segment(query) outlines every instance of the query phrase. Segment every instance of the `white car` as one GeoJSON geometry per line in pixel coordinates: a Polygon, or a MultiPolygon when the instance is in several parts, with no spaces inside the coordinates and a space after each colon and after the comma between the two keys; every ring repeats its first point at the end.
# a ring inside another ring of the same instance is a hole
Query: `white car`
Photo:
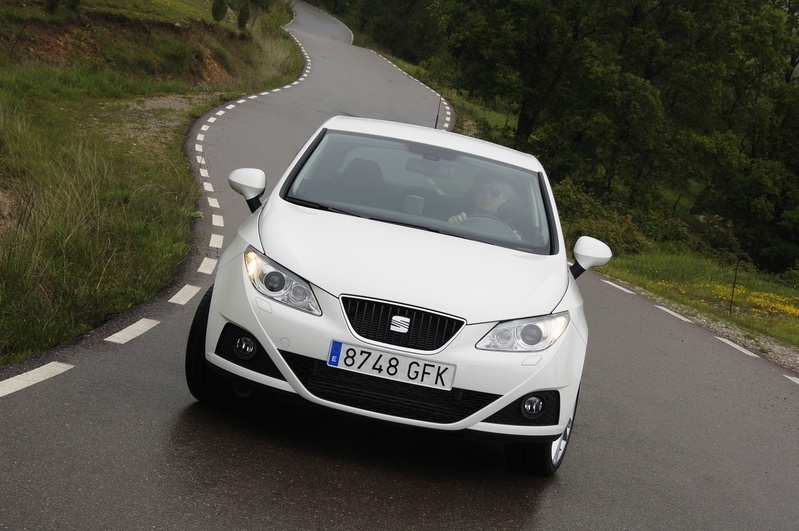
{"type": "Polygon", "coordinates": [[[200,303],[189,333],[186,354],[186,379],[191,393],[201,402],[226,404],[245,399],[256,390],[270,388],[332,409],[414,427],[458,431],[506,442],[506,456],[510,466],[543,475],[553,474],[562,462],[574,422],[588,336],[582,300],[574,279],[587,268],[607,263],[612,253],[604,243],[585,236],[576,241],[571,269],[550,184],[540,163],[533,156],[447,131],[369,119],[338,117],[328,120],[303,146],[262,206],[267,177],[261,170],[245,168],[231,172],[229,185],[244,196],[253,212],[221,256],[214,284],[200,303]]]}

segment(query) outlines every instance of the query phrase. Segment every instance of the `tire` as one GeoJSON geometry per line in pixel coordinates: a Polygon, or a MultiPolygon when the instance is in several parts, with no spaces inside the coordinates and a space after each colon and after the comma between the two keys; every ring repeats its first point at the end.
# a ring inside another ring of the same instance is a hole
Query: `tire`
{"type": "Polygon", "coordinates": [[[544,443],[513,443],[505,445],[505,454],[506,462],[511,469],[539,476],[546,477],[554,475],[563,462],[571,435],[576,414],[579,391],[575,403],[575,407],[564,431],[559,438],[553,441],[544,443]]]}
{"type": "Polygon", "coordinates": [[[187,342],[185,358],[185,375],[188,388],[192,395],[200,402],[219,406],[223,401],[223,392],[226,382],[218,375],[210,370],[205,357],[205,343],[208,320],[213,289],[213,284],[204,295],[198,307],[192,322],[187,342]]]}

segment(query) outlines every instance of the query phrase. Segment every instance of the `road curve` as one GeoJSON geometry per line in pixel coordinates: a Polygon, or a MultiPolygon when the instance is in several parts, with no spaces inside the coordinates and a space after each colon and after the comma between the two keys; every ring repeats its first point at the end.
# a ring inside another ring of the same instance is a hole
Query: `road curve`
{"type": "Polygon", "coordinates": [[[544,480],[511,473],[504,468],[501,447],[446,434],[408,429],[276,402],[249,411],[225,412],[196,405],[183,382],[183,352],[190,322],[201,293],[210,285],[216,259],[248,212],[242,198],[227,188],[226,175],[236,167],[252,166],[264,169],[272,186],[305,139],[330,115],[343,114],[384,118],[443,128],[452,126],[451,111],[436,93],[410,78],[375,53],[351,45],[351,32],[337,21],[298,0],[295,20],[288,28],[306,54],[307,66],[300,79],[286,87],[245,96],[210,111],[192,129],[186,147],[203,189],[196,249],[172,287],[154,300],[110,322],[74,344],[47,352],[0,372],[0,529],[112,528],[203,529],[493,529],[604,528],[799,529],[799,506],[796,495],[799,472],[799,376],[724,342],[706,330],[591,272],[579,278],[592,334],[574,435],[565,463],[554,478],[544,480]]]}

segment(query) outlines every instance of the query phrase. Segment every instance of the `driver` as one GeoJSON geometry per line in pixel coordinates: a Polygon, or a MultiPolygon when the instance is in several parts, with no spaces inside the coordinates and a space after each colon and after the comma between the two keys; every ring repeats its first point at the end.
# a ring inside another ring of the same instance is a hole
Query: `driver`
{"type": "Polygon", "coordinates": [[[502,208],[507,202],[511,194],[511,187],[504,179],[497,174],[484,172],[477,175],[473,186],[467,194],[466,198],[470,205],[467,210],[459,213],[449,218],[449,222],[458,223],[470,217],[492,217],[502,220],[502,208]]]}

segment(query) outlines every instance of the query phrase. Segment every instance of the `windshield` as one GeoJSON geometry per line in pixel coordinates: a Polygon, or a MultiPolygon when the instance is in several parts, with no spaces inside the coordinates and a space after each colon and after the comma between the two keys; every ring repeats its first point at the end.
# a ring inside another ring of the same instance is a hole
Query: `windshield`
{"type": "Polygon", "coordinates": [[[542,194],[542,176],[536,172],[503,164],[477,156],[433,146],[379,137],[328,131],[289,183],[285,198],[299,204],[452,235],[540,254],[552,254],[550,225],[547,206],[542,194]]]}

